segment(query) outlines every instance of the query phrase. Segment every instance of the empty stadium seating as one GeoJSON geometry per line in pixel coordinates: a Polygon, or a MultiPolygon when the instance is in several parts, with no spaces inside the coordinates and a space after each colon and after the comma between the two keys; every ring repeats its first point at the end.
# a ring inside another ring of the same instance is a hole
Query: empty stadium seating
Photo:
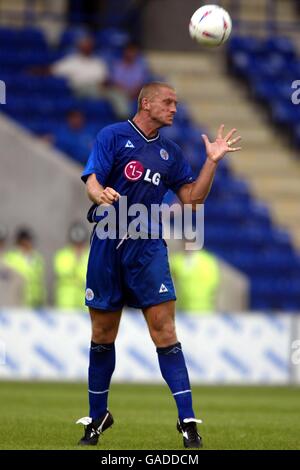
{"type": "Polygon", "coordinates": [[[228,60],[231,71],[237,76],[245,80],[253,96],[258,100],[263,103],[270,114],[271,118],[275,124],[285,128],[291,137],[294,144],[300,148],[299,132],[300,112],[300,107],[295,105],[292,101],[292,95],[294,90],[292,87],[293,82],[299,77],[300,69],[300,59],[297,55],[296,47],[291,39],[287,37],[273,37],[262,39],[246,36],[238,37],[232,38],[229,43],[228,52],[228,60]]]}

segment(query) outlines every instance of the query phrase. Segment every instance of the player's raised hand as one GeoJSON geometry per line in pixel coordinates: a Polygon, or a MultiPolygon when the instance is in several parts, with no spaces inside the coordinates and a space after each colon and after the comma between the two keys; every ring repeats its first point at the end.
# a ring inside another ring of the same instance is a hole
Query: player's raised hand
{"type": "Polygon", "coordinates": [[[108,187],[106,187],[102,192],[100,196],[99,203],[102,204],[108,204],[110,205],[117,201],[120,197],[120,194],[112,188],[108,187]]]}
{"type": "Polygon", "coordinates": [[[206,149],[207,157],[213,161],[217,162],[222,159],[227,152],[235,152],[241,150],[241,147],[231,147],[235,144],[241,140],[241,136],[236,137],[232,138],[237,129],[233,129],[223,138],[224,124],[219,127],[215,142],[210,142],[207,135],[203,134],[202,137],[204,141],[206,149]]]}

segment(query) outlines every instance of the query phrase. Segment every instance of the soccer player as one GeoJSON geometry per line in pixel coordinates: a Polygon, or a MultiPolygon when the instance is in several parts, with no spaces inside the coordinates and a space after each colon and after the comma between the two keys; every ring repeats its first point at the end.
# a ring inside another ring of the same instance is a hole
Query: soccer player
{"type": "MultiPolygon", "coordinates": [[[[87,274],[86,304],[89,308],[92,326],[88,383],[90,412],[88,417],[77,421],[85,426],[85,432],[78,444],[85,445],[96,445],[101,433],[113,424],[113,418],[107,407],[108,396],[111,378],[115,367],[115,343],[122,311],[124,305],[142,310],[152,339],[156,347],[160,369],[163,377],[169,387],[177,405],[178,413],[177,430],[182,433],[184,447],[197,448],[203,444],[197,430],[197,421],[193,409],[190,383],[182,349],[175,330],[175,293],[169,269],[166,244],[162,238],[134,239],[128,234],[119,239],[107,238],[100,239],[95,230],[92,239],[87,274]]],[[[168,188],[175,192],[183,204],[202,204],[209,192],[218,163],[227,152],[235,152],[241,148],[230,147],[239,141],[240,137],[232,138],[237,129],[233,129],[223,138],[223,124],[219,128],[216,141],[211,143],[206,135],[201,136],[205,142],[207,157],[198,177],[194,178],[190,167],[184,158],[180,149],[175,143],[159,134],[159,128],[172,125],[177,105],[176,91],[169,84],[154,82],[143,87],[138,98],[138,110],[134,119],[104,127],[98,135],[82,177],[86,184],[88,197],[93,201],[92,217],[99,205],[118,205],[120,196],[127,196],[128,207],[135,203],[141,203],[150,209],[151,204],[160,204],[168,188]]]]}

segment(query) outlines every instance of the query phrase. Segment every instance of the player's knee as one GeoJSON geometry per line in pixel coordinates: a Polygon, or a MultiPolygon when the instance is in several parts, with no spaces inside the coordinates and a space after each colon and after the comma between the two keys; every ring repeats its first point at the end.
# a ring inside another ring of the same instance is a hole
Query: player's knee
{"type": "Polygon", "coordinates": [[[109,343],[114,342],[117,334],[117,331],[115,327],[111,325],[92,325],[92,341],[93,341],[98,344],[105,343],[109,343]]]}
{"type": "Polygon", "coordinates": [[[161,325],[157,325],[151,328],[151,336],[154,343],[157,347],[162,347],[170,345],[176,343],[177,340],[175,326],[173,323],[169,323],[171,324],[161,325]]]}

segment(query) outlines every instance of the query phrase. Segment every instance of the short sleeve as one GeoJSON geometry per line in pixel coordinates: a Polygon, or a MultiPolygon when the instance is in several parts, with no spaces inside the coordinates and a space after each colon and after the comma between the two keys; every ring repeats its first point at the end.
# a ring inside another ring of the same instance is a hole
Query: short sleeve
{"type": "Polygon", "coordinates": [[[113,165],[115,153],[115,142],[114,135],[111,129],[105,127],[97,136],[97,137],[89,157],[88,161],[84,170],[82,174],[81,179],[86,183],[88,176],[94,173],[96,174],[97,179],[102,186],[105,186],[108,177],[111,171],[113,165]]]}
{"type": "Polygon", "coordinates": [[[193,172],[190,165],[184,157],[182,152],[178,147],[176,154],[175,162],[172,168],[169,180],[169,186],[172,191],[176,193],[182,185],[192,183],[195,179],[193,172]]]}

